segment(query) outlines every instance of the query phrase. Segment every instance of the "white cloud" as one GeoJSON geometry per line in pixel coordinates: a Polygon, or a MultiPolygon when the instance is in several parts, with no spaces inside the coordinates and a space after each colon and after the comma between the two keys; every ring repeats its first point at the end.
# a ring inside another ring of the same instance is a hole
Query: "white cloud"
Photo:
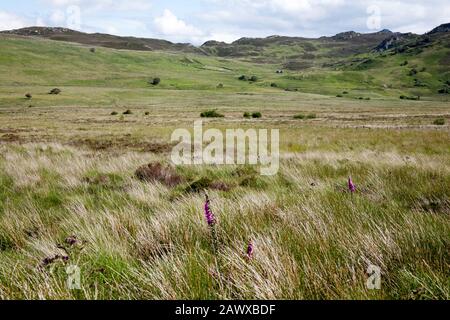
{"type": "Polygon", "coordinates": [[[8,13],[9,12],[0,11],[0,30],[7,30],[23,28],[29,24],[25,19],[14,14],[8,13]]]}
{"type": "Polygon", "coordinates": [[[49,19],[53,25],[61,26],[65,24],[66,20],[66,15],[64,11],[60,10],[56,10],[52,12],[49,18],[49,19]]]}
{"type": "Polygon", "coordinates": [[[154,24],[157,31],[163,35],[168,36],[180,38],[196,38],[204,36],[204,33],[199,29],[187,23],[182,20],[177,18],[169,9],[165,9],[162,16],[158,17],[154,19],[154,24]]]}
{"type": "Polygon", "coordinates": [[[135,0],[131,1],[127,0],[41,0],[53,6],[58,7],[67,7],[73,5],[78,6],[84,11],[112,10],[115,11],[138,11],[149,10],[152,6],[151,0],[135,0]]]}

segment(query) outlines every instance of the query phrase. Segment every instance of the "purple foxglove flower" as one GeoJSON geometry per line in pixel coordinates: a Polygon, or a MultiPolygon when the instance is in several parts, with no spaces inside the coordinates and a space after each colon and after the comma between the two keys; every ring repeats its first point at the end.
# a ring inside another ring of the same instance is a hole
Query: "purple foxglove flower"
{"type": "Polygon", "coordinates": [[[249,245],[248,243],[247,252],[247,256],[250,260],[253,257],[254,247],[252,242],[250,241],[249,245]]]}
{"type": "Polygon", "coordinates": [[[214,215],[211,210],[210,207],[210,201],[207,197],[204,207],[204,209],[205,217],[209,226],[213,226],[216,223],[214,215]]]}
{"type": "Polygon", "coordinates": [[[350,192],[353,193],[356,191],[356,188],[353,182],[351,177],[349,177],[348,182],[348,187],[350,192]]]}

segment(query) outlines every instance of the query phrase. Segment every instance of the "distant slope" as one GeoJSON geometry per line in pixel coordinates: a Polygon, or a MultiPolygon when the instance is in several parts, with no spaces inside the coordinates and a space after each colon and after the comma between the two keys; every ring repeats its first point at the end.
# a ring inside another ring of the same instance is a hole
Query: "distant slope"
{"type": "Polygon", "coordinates": [[[97,33],[91,34],[80,32],[65,28],[35,27],[29,27],[21,29],[0,32],[6,34],[11,34],[23,36],[28,36],[39,37],[54,40],[78,43],[88,45],[112,48],[117,49],[124,49],[144,51],[162,50],[171,51],[178,51],[202,54],[201,50],[189,44],[175,44],[165,40],[128,37],[123,37],[106,34],[97,33]]]}
{"type": "Polygon", "coordinates": [[[358,54],[369,52],[382,42],[391,37],[394,33],[388,30],[383,30],[379,32],[364,34],[352,31],[340,33],[332,37],[323,37],[316,39],[296,37],[273,36],[265,38],[243,38],[229,44],[213,41],[206,42],[201,48],[210,54],[225,57],[241,58],[251,62],[262,63],[283,63],[284,68],[292,70],[302,70],[314,67],[321,67],[335,60],[358,54]]]}
{"type": "MultiPolygon", "coordinates": [[[[284,91],[312,93],[328,95],[334,99],[379,99],[400,97],[447,100],[450,92],[450,32],[445,28],[436,28],[433,32],[423,35],[406,34],[400,41],[393,41],[390,46],[377,50],[380,38],[398,36],[386,30],[374,34],[364,35],[351,32],[325,38],[313,39],[282,37],[271,37],[263,39],[241,39],[230,45],[217,42],[208,42],[203,47],[210,51],[208,55],[167,49],[173,46],[162,41],[158,52],[146,51],[118,50],[107,48],[98,48],[93,53],[88,46],[47,40],[45,36],[34,36],[0,33],[0,87],[6,92],[17,89],[25,91],[13,99],[22,99],[28,89],[33,94],[33,87],[41,87],[40,91],[46,93],[50,88],[61,87],[64,93],[57,99],[64,99],[65,88],[84,88],[93,92],[98,88],[116,89],[134,94],[157,92],[168,90],[211,90],[231,93],[275,91],[283,95],[284,91]],[[213,50],[219,47],[227,47],[231,50],[243,50],[241,56],[236,57],[232,54],[221,54],[213,50]],[[154,77],[162,78],[158,86],[151,86],[148,81],[154,77]],[[241,75],[257,77],[257,81],[239,80],[241,75]],[[254,50],[254,55],[243,54],[245,50],[254,50]],[[310,65],[302,69],[302,63],[310,65]],[[278,69],[283,69],[283,73],[276,73],[278,69]]],[[[94,97],[90,100],[101,104],[105,101],[94,97]]],[[[6,104],[16,100],[0,102],[6,104]]],[[[69,31],[60,30],[64,35],[69,31]]]]}

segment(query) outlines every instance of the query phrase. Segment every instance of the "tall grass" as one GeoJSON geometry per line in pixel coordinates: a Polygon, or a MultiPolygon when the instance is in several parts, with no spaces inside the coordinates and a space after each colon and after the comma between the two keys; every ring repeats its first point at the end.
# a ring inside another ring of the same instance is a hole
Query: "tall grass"
{"type": "MultiPolygon", "coordinates": [[[[213,212],[218,219],[216,232],[220,245],[218,250],[211,250],[211,231],[204,217],[205,195],[155,182],[140,181],[133,174],[138,167],[152,161],[165,161],[162,157],[141,153],[102,154],[56,144],[0,145],[0,299],[373,299],[377,298],[420,299],[448,299],[449,295],[450,173],[444,158],[430,155],[412,155],[408,162],[400,161],[404,157],[379,152],[371,154],[330,152],[325,156],[321,153],[290,154],[282,157],[280,175],[273,177],[255,177],[261,183],[238,185],[228,191],[208,190],[213,212]],[[372,263],[382,269],[382,290],[368,290],[366,269],[372,263]],[[68,290],[65,268],[73,263],[81,268],[81,290],[68,290]],[[45,258],[68,254],[69,260],[58,259],[48,265],[42,264],[45,258]],[[78,240],[65,250],[60,247],[73,236],[78,240]],[[357,188],[352,196],[348,189],[348,176],[357,188]],[[246,251],[250,239],[253,247],[250,260],[246,251]]],[[[229,181],[238,180],[237,172],[251,174],[245,167],[202,167],[176,169],[189,182],[190,173],[229,181]]]]}

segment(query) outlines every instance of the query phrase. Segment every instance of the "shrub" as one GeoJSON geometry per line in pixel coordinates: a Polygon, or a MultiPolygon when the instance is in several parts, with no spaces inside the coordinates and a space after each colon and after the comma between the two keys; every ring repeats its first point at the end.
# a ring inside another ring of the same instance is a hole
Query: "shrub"
{"type": "Polygon", "coordinates": [[[261,112],[256,112],[252,113],[252,118],[262,118],[262,116],[261,112]]]}
{"type": "Polygon", "coordinates": [[[127,109],[124,113],[123,111],[123,115],[131,115],[132,113],[132,111],[128,109],[128,111],[127,109]]]}
{"type": "Polygon", "coordinates": [[[157,78],[153,78],[150,82],[151,84],[155,86],[159,84],[160,84],[161,80],[159,77],[155,77],[157,78]]]}
{"type": "Polygon", "coordinates": [[[209,110],[201,113],[200,116],[203,118],[218,118],[223,117],[225,116],[219,113],[215,110],[209,110]]]}
{"type": "Polygon", "coordinates": [[[371,100],[371,98],[370,97],[366,97],[365,100],[371,100]]]}
{"type": "Polygon", "coordinates": [[[243,116],[245,118],[251,118],[252,115],[248,112],[245,112],[243,116]]]}
{"type": "Polygon", "coordinates": [[[343,91],[342,94],[348,94],[350,92],[346,91],[343,91]]]}
{"type": "Polygon", "coordinates": [[[441,94],[448,94],[450,92],[449,87],[445,87],[443,88],[438,90],[438,93],[441,94]]]}
{"type": "Polygon", "coordinates": [[[96,51],[96,49],[95,48],[91,48],[90,51],[91,53],[95,53],[96,51]]]}
{"type": "Polygon", "coordinates": [[[432,123],[435,125],[445,125],[445,119],[443,118],[439,118],[437,119],[432,123]]]}
{"type": "Polygon", "coordinates": [[[400,66],[404,66],[408,65],[408,61],[404,61],[404,62],[400,64],[400,66]]]}
{"type": "Polygon", "coordinates": [[[32,95],[29,93],[28,93],[24,96],[28,99],[32,99],[32,95]]]}
{"type": "Polygon", "coordinates": [[[414,68],[410,70],[409,75],[409,76],[413,76],[417,74],[419,72],[414,68]]]}
{"type": "Polygon", "coordinates": [[[52,89],[49,93],[49,94],[56,95],[60,94],[61,92],[62,91],[58,88],[56,88],[52,89]]]}
{"type": "Polygon", "coordinates": [[[279,86],[275,83],[271,83],[270,86],[275,88],[279,86]]]}
{"type": "Polygon", "coordinates": [[[338,94],[337,96],[336,94],[336,97],[341,98],[344,96],[342,94],[338,94]]]}
{"type": "Polygon", "coordinates": [[[114,115],[112,116],[117,115],[118,115],[118,112],[114,111],[110,113],[112,114],[110,115],[114,115]]]}
{"type": "Polygon", "coordinates": [[[147,111],[148,112],[145,112],[146,117],[147,116],[151,113],[147,111]]]}
{"type": "Polygon", "coordinates": [[[225,86],[221,83],[220,82],[217,86],[218,89],[220,89],[224,87],[225,86]]]}
{"type": "Polygon", "coordinates": [[[241,75],[238,79],[242,81],[247,81],[247,76],[243,75],[241,75]]]}
{"type": "Polygon", "coordinates": [[[254,75],[250,77],[249,81],[252,82],[257,82],[258,80],[257,76],[254,76],[254,75]]]}
{"type": "Polygon", "coordinates": [[[317,118],[317,115],[315,114],[308,114],[306,117],[306,119],[313,119],[317,118]]]}
{"type": "Polygon", "coordinates": [[[293,118],[296,119],[304,119],[307,117],[305,115],[301,114],[297,114],[296,116],[295,114],[293,118]]]}

